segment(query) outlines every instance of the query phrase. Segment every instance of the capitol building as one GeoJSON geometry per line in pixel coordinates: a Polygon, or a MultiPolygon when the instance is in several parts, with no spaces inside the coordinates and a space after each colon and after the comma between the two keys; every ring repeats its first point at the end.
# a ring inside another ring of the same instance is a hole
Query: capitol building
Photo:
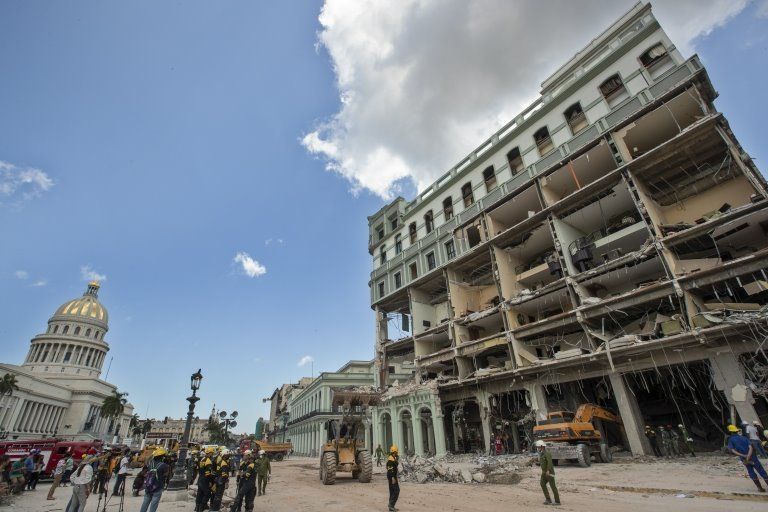
{"type": "Polygon", "coordinates": [[[29,439],[53,437],[75,441],[101,440],[105,442],[114,442],[116,437],[130,436],[129,424],[134,408],[129,402],[120,417],[115,419],[101,417],[100,412],[104,399],[113,394],[118,387],[99,378],[110,346],[104,340],[109,328],[107,310],[98,299],[99,282],[89,282],[84,294],[61,305],[50,318],[46,330],[32,339],[27,356],[21,366],[0,362],[0,377],[6,374],[14,375],[19,389],[8,395],[0,397],[0,440],[29,439]]]}

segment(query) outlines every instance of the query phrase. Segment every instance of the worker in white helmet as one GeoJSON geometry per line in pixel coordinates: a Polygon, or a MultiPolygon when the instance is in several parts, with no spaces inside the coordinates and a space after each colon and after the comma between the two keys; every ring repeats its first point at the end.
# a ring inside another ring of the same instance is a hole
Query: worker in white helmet
{"type": "Polygon", "coordinates": [[[271,474],[271,466],[269,458],[264,450],[259,450],[259,457],[257,467],[257,496],[265,495],[267,483],[271,474]]]}
{"type": "Polygon", "coordinates": [[[554,466],[551,454],[546,448],[546,443],[542,440],[538,440],[534,443],[539,454],[539,461],[542,472],[540,482],[545,498],[544,505],[553,505],[560,506],[560,501],[559,495],[555,481],[555,473],[554,466]],[[548,484],[552,491],[554,502],[552,502],[547,486],[548,484]]]}

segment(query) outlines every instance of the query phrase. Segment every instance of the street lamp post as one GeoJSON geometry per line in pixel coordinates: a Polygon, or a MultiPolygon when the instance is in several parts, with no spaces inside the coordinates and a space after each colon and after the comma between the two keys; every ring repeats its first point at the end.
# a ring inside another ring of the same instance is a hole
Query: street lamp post
{"type": "Polygon", "coordinates": [[[178,457],[173,476],[168,485],[168,490],[175,490],[177,491],[186,489],[188,485],[188,480],[185,474],[185,468],[189,441],[195,405],[199,399],[196,395],[196,391],[199,389],[201,381],[203,377],[199,368],[198,371],[191,376],[191,385],[192,395],[188,397],[189,407],[184,430],[180,445],[178,457]]]}
{"type": "Polygon", "coordinates": [[[224,426],[224,437],[227,442],[229,440],[228,435],[228,430],[230,427],[234,428],[238,425],[236,419],[238,415],[238,411],[233,411],[229,418],[227,418],[227,411],[220,411],[219,415],[224,426]]]}

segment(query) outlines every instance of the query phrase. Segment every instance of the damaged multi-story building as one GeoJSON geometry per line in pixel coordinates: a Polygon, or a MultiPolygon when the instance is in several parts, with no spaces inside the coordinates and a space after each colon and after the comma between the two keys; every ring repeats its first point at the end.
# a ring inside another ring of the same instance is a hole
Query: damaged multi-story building
{"type": "Polygon", "coordinates": [[[414,361],[417,380],[387,390],[373,417],[374,441],[416,454],[487,450],[490,437],[501,433],[518,452],[530,445],[530,425],[555,410],[573,410],[581,403],[594,403],[619,412],[624,428],[607,434],[609,442],[637,454],[652,454],[643,426],[685,424],[698,446],[720,447],[727,422],[768,418],[765,395],[768,361],[762,349],[768,300],[768,199],[765,181],[714,104],[717,93],[698,56],[685,58],[662,29],[648,4],[637,4],[542,83],[539,98],[410,202],[399,197],[368,218],[374,268],[369,282],[376,321],[375,360],[379,385],[394,362],[414,361]]]}

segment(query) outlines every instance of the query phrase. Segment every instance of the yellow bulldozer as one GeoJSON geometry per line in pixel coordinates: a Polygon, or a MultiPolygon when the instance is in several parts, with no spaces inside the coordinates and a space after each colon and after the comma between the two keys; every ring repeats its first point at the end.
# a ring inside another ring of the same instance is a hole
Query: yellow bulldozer
{"type": "Polygon", "coordinates": [[[371,452],[365,447],[365,420],[368,407],[378,404],[379,394],[367,390],[363,391],[352,388],[332,388],[332,403],[335,410],[341,409],[341,419],[331,419],[326,422],[325,427],[327,438],[320,451],[320,480],[326,485],[335,484],[337,473],[351,473],[353,479],[363,483],[371,482],[373,467],[371,452]]]}
{"type": "Polygon", "coordinates": [[[584,467],[590,466],[593,454],[597,461],[607,463],[612,461],[612,455],[606,435],[607,428],[613,428],[622,434],[623,427],[621,419],[618,415],[603,407],[594,404],[587,403],[579,405],[575,413],[567,411],[549,412],[547,420],[541,421],[533,429],[533,436],[535,440],[542,440],[546,442],[552,455],[553,460],[567,460],[575,462],[584,467]]]}

